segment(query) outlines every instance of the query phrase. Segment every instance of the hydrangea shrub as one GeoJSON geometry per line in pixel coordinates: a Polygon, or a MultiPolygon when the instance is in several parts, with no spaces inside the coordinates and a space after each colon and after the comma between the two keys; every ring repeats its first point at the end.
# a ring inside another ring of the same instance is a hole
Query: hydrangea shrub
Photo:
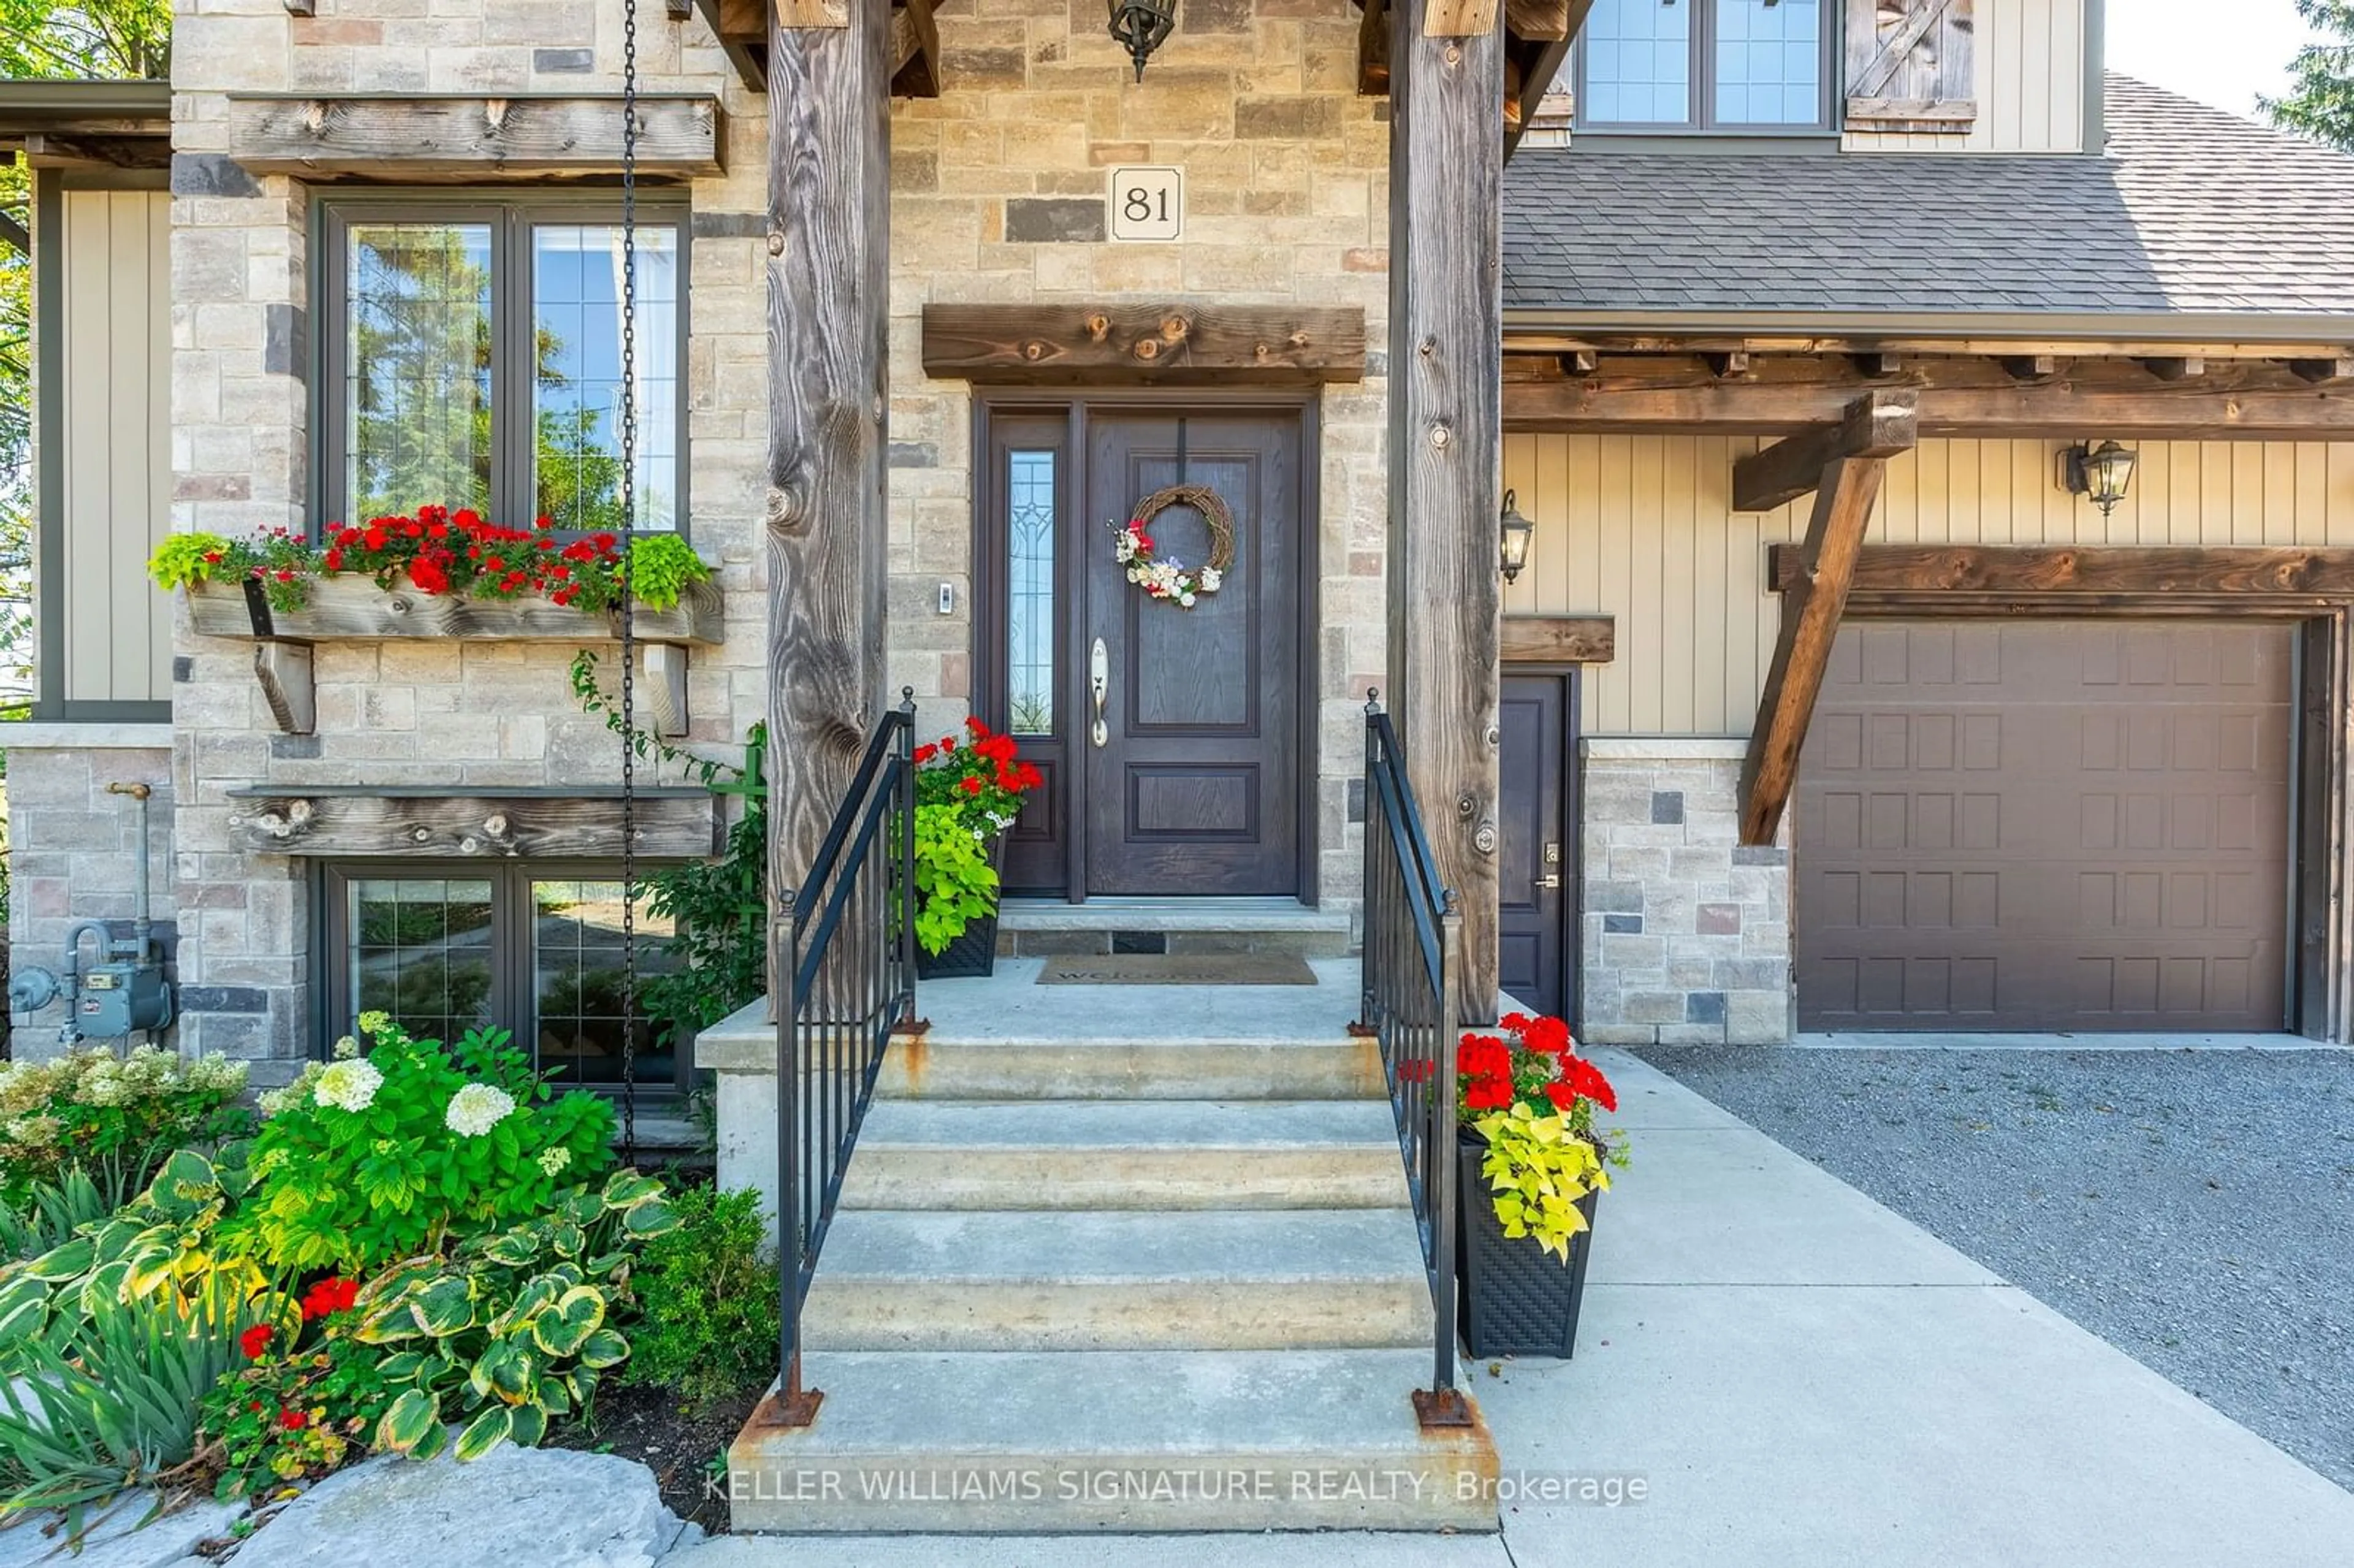
{"type": "Polygon", "coordinates": [[[18,1207],[34,1184],[55,1182],[72,1166],[110,1174],[120,1191],[135,1191],[145,1184],[163,1160],[176,1149],[214,1144],[249,1129],[251,1116],[239,1102],[247,1083],[247,1065],[217,1055],[189,1057],[143,1045],[122,1056],[106,1048],[77,1049],[48,1061],[0,1063],[0,1200],[18,1207]]]}

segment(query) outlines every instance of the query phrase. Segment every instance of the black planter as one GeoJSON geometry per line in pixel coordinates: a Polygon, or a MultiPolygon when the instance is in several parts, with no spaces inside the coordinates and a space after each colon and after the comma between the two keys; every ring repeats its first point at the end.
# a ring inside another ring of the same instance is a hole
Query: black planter
{"type": "Polygon", "coordinates": [[[1569,1359],[1573,1353],[1599,1192],[1591,1191],[1576,1204],[1587,1226],[1571,1238],[1566,1266],[1531,1237],[1507,1238],[1494,1211],[1490,1184],[1480,1171],[1487,1143],[1467,1129],[1458,1130],[1458,1244],[1457,1257],[1459,1325],[1472,1356],[1528,1355],[1569,1359]]]}
{"type": "Polygon", "coordinates": [[[989,915],[970,921],[963,931],[936,956],[917,946],[916,957],[917,976],[920,980],[987,977],[993,974],[999,921],[994,908],[989,915]]]}

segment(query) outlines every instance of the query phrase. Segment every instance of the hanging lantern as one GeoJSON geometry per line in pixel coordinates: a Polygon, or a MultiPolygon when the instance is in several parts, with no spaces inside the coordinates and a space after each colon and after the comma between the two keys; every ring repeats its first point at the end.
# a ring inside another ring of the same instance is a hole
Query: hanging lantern
{"type": "Polygon", "coordinates": [[[1500,522],[1500,572],[1506,584],[1513,583],[1526,567],[1534,533],[1534,524],[1517,510],[1516,492],[1508,490],[1504,496],[1500,522]]]}
{"type": "Polygon", "coordinates": [[[1140,81],[1148,57],[1165,40],[1174,26],[1176,0],[1108,0],[1110,36],[1128,50],[1134,61],[1137,78],[1140,81]]]}
{"type": "Polygon", "coordinates": [[[2095,447],[2081,444],[2064,450],[2062,454],[2062,487],[2071,493],[2087,495],[2105,516],[2111,514],[2126,494],[2137,462],[2137,452],[2113,440],[2105,440],[2095,447]]]}

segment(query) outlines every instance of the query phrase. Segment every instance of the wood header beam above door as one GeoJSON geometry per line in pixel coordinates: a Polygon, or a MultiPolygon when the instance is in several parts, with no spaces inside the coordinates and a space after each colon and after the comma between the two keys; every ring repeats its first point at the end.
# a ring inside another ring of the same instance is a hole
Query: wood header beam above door
{"type": "MultiPolygon", "coordinates": [[[[620,96],[376,96],[234,95],[229,101],[229,156],[249,170],[312,177],[348,174],[419,180],[468,180],[620,173],[623,150],[623,107],[620,96]]],[[[645,177],[676,179],[723,173],[723,115],[717,99],[705,94],[642,94],[637,99],[636,168],[645,177]]]]}
{"type": "Polygon", "coordinates": [[[1829,464],[1841,458],[1886,458],[1917,445],[1918,396],[1909,391],[1874,390],[1849,406],[1840,422],[1786,439],[1736,461],[1734,471],[1733,510],[1739,513],[1770,512],[1818,489],[1829,464]]]}
{"type": "Polygon", "coordinates": [[[1361,308],[1169,305],[929,305],[923,311],[922,361],[928,376],[1002,385],[1308,386],[1362,380],[1365,364],[1365,317],[1361,308]]]}
{"type": "Polygon", "coordinates": [[[1615,618],[1607,615],[1512,615],[1502,616],[1500,620],[1500,657],[1505,663],[1607,663],[1615,660],[1615,618]]]}

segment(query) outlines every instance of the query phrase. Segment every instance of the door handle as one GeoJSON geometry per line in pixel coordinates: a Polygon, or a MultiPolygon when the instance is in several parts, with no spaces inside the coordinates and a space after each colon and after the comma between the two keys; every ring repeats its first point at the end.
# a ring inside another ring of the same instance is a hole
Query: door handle
{"type": "Polygon", "coordinates": [[[1093,641],[1090,656],[1090,690],[1094,709],[1094,716],[1090,730],[1090,740],[1099,749],[1108,746],[1108,729],[1105,715],[1108,690],[1108,656],[1105,641],[1099,637],[1093,641]]]}
{"type": "Polygon", "coordinates": [[[1532,879],[1537,887],[1543,890],[1558,890],[1562,885],[1560,874],[1548,874],[1532,879]]]}

